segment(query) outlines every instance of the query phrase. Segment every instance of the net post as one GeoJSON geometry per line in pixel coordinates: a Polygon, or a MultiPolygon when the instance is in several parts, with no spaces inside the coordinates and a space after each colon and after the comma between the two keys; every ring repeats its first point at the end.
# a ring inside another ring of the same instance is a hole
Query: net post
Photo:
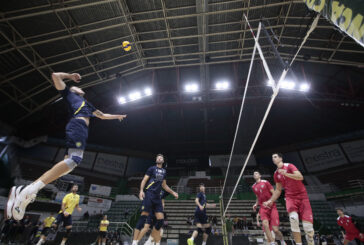
{"type": "Polygon", "coordinates": [[[226,226],[225,218],[223,214],[224,207],[223,206],[223,199],[221,195],[220,197],[220,201],[219,199],[220,205],[220,209],[221,223],[221,227],[223,238],[223,244],[225,245],[229,245],[228,240],[228,236],[226,226]]]}

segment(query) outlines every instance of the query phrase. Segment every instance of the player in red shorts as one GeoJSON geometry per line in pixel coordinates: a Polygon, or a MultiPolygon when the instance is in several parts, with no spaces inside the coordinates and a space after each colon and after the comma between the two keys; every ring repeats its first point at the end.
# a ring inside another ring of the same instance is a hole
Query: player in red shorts
{"type": "Polygon", "coordinates": [[[269,182],[265,180],[261,180],[261,176],[259,172],[255,171],[253,175],[254,179],[255,179],[256,183],[252,185],[253,192],[256,194],[257,200],[253,207],[254,211],[256,211],[257,206],[260,205],[259,214],[260,218],[262,221],[262,228],[266,235],[268,243],[275,244],[275,240],[272,235],[271,230],[273,230],[275,234],[275,237],[281,241],[281,245],[285,245],[282,233],[279,230],[279,216],[277,208],[274,202],[271,207],[267,207],[263,206],[263,202],[268,201],[271,197],[274,191],[273,186],[269,182]]]}
{"type": "Polygon", "coordinates": [[[274,179],[276,183],[276,188],[271,198],[262,205],[270,208],[279,197],[283,187],[285,190],[286,208],[289,216],[292,234],[297,245],[302,245],[301,232],[300,233],[299,221],[301,218],[303,227],[306,234],[306,238],[308,245],[314,245],[314,239],[313,218],[312,211],[307,192],[305,187],[302,182],[303,176],[297,168],[293,164],[287,163],[283,163],[283,157],[281,153],[274,153],[272,156],[273,163],[278,167],[274,174],[274,179]]]}
{"type": "Polygon", "coordinates": [[[351,241],[355,239],[359,239],[362,242],[364,242],[364,234],[359,231],[354,222],[351,216],[345,215],[342,209],[338,208],[337,211],[338,216],[340,216],[337,219],[337,223],[341,228],[345,230],[344,243],[344,245],[346,245],[351,241]]]}

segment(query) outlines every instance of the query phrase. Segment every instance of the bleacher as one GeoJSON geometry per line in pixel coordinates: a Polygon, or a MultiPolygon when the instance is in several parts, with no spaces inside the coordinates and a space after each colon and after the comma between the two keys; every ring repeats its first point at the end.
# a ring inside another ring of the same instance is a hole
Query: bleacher
{"type": "MultiPolygon", "coordinates": [[[[109,230],[114,230],[118,227],[119,227],[117,223],[112,223],[115,222],[128,222],[132,216],[136,214],[139,210],[141,203],[140,201],[120,201],[116,202],[113,202],[111,208],[105,213],[108,217],[109,222],[110,220],[109,230]],[[126,216],[125,213],[126,210],[128,210],[128,214],[126,216]]],[[[100,214],[101,215],[90,216],[88,220],[89,221],[82,222],[78,222],[78,225],[81,226],[83,225],[82,229],[87,230],[85,229],[92,231],[97,231],[100,223],[101,218],[102,220],[102,215],[100,214]]]]}
{"type": "Polygon", "coordinates": [[[339,228],[336,221],[337,219],[337,215],[334,209],[328,205],[328,203],[324,201],[310,201],[314,217],[314,220],[319,221],[322,225],[326,226],[326,228],[332,232],[338,232],[339,228]]]}

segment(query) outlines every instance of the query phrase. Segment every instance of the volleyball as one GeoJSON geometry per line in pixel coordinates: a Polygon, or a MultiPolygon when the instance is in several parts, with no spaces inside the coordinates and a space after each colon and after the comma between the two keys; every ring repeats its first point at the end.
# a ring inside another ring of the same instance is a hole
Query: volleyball
{"type": "Polygon", "coordinates": [[[130,51],[131,49],[131,45],[129,41],[123,41],[122,45],[124,50],[126,51],[130,51]]]}

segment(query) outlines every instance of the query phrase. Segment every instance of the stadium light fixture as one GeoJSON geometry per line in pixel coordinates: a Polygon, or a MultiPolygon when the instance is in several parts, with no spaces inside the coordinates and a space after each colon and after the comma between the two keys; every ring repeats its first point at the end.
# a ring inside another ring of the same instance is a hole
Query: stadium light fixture
{"type": "Polygon", "coordinates": [[[148,87],[144,89],[144,92],[145,96],[151,96],[153,93],[151,88],[148,87]]]}
{"type": "Polygon", "coordinates": [[[217,82],[215,85],[216,90],[228,90],[230,86],[230,83],[227,81],[220,81],[222,82],[217,82]]]}
{"type": "Polygon", "coordinates": [[[281,82],[281,88],[292,90],[294,90],[296,85],[295,82],[287,80],[285,80],[281,82]]]}
{"type": "Polygon", "coordinates": [[[267,82],[267,86],[268,86],[272,87],[275,83],[273,80],[268,80],[267,82]]]}
{"type": "Polygon", "coordinates": [[[197,91],[199,91],[199,87],[197,83],[189,83],[191,84],[186,84],[185,87],[185,91],[189,93],[199,92],[197,91]]]}
{"type": "Polygon", "coordinates": [[[133,92],[129,94],[129,99],[132,101],[137,100],[141,98],[141,93],[137,91],[133,92]]]}
{"type": "MultiPolygon", "coordinates": [[[[298,84],[291,80],[285,80],[281,82],[281,88],[287,90],[291,90],[303,92],[308,92],[310,89],[310,84],[306,82],[305,82],[298,84]]],[[[273,87],[274,83],[274,81],[270,80],[267,81],[267,86],[273,87]]]]}
{"type": "Polygon", "coordinates": [[[119,104],[125,104],[126,102],[126,101],[125,97],[120,96],[118,99],[119,104]]]}
{"type": "Polygon", "coordinates": [[[310,89],[310,84],[306,83],[301,83],[303,84],[300,84],[299,90],[303,92],[308,92],[310,89]]]}

